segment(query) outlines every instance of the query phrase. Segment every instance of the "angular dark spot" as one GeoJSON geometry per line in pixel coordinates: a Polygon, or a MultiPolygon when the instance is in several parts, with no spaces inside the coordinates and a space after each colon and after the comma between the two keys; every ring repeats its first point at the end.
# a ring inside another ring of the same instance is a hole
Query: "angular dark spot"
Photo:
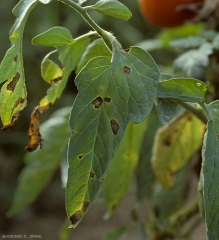
{"type": "Polygon", "coordinates": [[[78,221],[79,221],[81,217],[81,213],[82,212],[78,211],[76,212],[69,218],[72,224],[70,227],[70,228],[74,228],[78,221]]]}
{"type": "Polygon", "coordinates": [[[84,201],[83,206],[84,212],[86,212],[86,210],[87,210],[89,206],[89,202],[88,201],[84,201]]]}
{"type": "Polygon", "coordinates": [[[93,178],[95,177],[95,173],[94,172],[90,172],[90,177],[93,178]]]}
{"type": "Polygon", "coordinates": [[[19,98],[15,104],[14,108],[15,108],[20,104],[21,104],[25,102],[25,99],[23,98],[19,98]]]}
{"type": "Polygon", "coordinates": [[[62,78],[62,76],[60,76],[58,77],[51,80],[50,79],[50,83],[55,83],[61,80],[62,78]]]}
{"type": "Polygon", "coordinates": [[[12,81],[8,84],[6,88],[8,89],[6,90],[13,91],[17,83],[20,78],[20,74],[17,72],[15,76],[13,77],[12,81]]]}
{"type": "Polygon", "coordinates": [[[111,98],[106,97],[105,99],[104,97],[104,101],[108,103],[111,102],[111,98]]]}
{"type": "Polygon", "coordinates": [[[110,122],[112,130],[114,135],[118,135],[117,134],[120,128],[119,124],[115,121],[117,120],[112,119],[110,122]]]}
{"type": "Polygon", "coordinates": [[[14,62],[17,62],[18,58],[17,54],[14,58],[14,62]]]}
{"type": "Polygon", "coordinates": [[[100,97],[98,97],[92,101],[92,104],[96,107],[94,108],[99,108],[102,104],[103,103],[103,99],[100,97]]]}
{"type": "Polygon", "coordinates": [[[21,110],[17,112],[12,118],[11,122],[7,125],[1,128],[1,130],[8,130],[15,125],[16,121],[17,122],[21,112],[21,110]]]}
{"type": "Polygon", "coordinates": [[[170,135],[168,136],[164,139],[163,144],[167,146],[171,146],[172,144],[172,139],[170,135]]]}
{"type": "Polygon", "coordinates": [[[84,156],[85,155],[82,155],[78,156],[78,159],[82,159],[84,156]]]}
{"type": "Polygon", "coordinates": [[[125,66],[124,65],[123,71],[124,69],[124,73],[129,74],[130,74],[131,69],[129,67],[125,66]]]}

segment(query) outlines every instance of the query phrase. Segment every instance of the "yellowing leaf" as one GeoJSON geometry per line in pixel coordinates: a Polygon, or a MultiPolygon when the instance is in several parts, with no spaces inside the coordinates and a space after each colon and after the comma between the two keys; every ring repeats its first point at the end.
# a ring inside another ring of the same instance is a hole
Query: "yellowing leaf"
{"type": "Polygon", "coordinates": [[[173,119],[166,125],[160,128],[157,133],[155,139],[155,143],[153,148],[152,165],[154,169],[156,175],[162,184],[167,187],[172,187],[174,183],[173,174],[185,165],[186,163],[193,154],[200,146],[202,142],[205,126],[200,120],[190,113],[184,112],[173,119]]]}

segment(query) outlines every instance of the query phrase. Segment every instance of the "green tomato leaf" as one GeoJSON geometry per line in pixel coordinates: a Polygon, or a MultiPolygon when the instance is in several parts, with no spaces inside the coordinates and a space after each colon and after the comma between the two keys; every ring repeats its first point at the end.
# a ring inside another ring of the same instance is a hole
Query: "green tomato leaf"
{"type": "Polygon", "coordinates": [[[32,39],[32,43],[35,45],[46,46],[51,46],[56,47],[65,46],[73,43],[72,35],[71,34],[69,30],[63,27],[62,27],[57,26],[50,29],[43,33],[38,35],[32,39]]]}
{"type": "Polygon", "coordinates": [[[131,11],[123,4],[120,2],[116,0],[99,0],[95,5],[91,6],[89,6],[89,9],[91,9],[107,15],[124,20],[126,21],[130,19],[132,15],[131,11]]]}
{"type": "Polygon", "coordinates": [[[186,52],[181,55],[175,60],[174,65],[175,70],[182,70],[184,73],[186,77],[193,78],[203,79],[203,76],[205,76],[206,70],[206,68],[209,64],[209,55],[213,53],[213,48],[212,44],[207,42],[200,46],[200,48],[195,50],[190,50],[186,52]]]}
{"type": "MultiPolygon", "coordinates": [[[[176,109],[178,105],[178,101],[175,99],[162,98],[158,98],[156,104],[156,106],[159,118],[161,122],[161,123],[165,124],[169,122],[173,117],[175,114],[176,109]]],[[[162,73],[160,76],[160,82],[161,82],[172,79],[172,77],[171,75],[162,73]]]]}
{"type": "Polygon", "coordinates": [[[51,106],[62,93],[65,87],[69,77],[70,73],[75,69],[78,62],[86,48],[89,42],[89,39],[86,35],[84,38],[82,37],[78,39],[73,40],[71,45],[61,46],[63,47],[58,47],[58,51],[60,55],[60,60],[62,64],[63,68],[61,69],[60,67],[50,60],[48,58],[51,54],[51,53],[47,55],[44,59],[42,63],[41,69],[42,75],[45,81],[49,82],[52,86],[48,89],[47,94],[40,102],[39,107],[51,106]]]}
{"type": "MultiPolygon", "coordinates": [[[[55,51],[48,54],[44,59],[42,63],[41,69],[42,75],[45,80],[51,84],[51,86],[48,90],[46,96],[42,98],[38,106],[34,110],[31,116],[31,120],[30,127],[28,131],[29,141],[28,145],[26,148],[27,151],[34,151],[38,146],[43,147],[41,135],[39,131],[39,120],[40,116],[46,112],[49,108],[60,96],[65,88],[68,79],[71,72],[75,69],[78,62],[83,53],[87,47],[89,40],[89,34],[86,34],[77,39],[71,40],[71,44],[66,44],[65,46],[61,46],[57,47],[59,54],[59,59],[63,67],[61,68],[49,59],[50,55],[54,53],[55,51]]],[[[56,37],[57,32],[53,29],[49,34],[52,39],[56,37]]]]}
{"type": "Polygon", "coordinates": [[[184,201],[184,194],[185,188],[188,183],[187,183],[186,179],[188,175],[189,170],[188,165],[184,167],[174,174],[175,181],[173,186],[171,188],[167,188],[162,185],[163,184],[157,183],[156,183],[151,199],[152,199],[152,203],[153,209],[157,219],[164,221],[166,223],[170,216],[179,209],[182,208],[184,201]]]}
{"type": "Polygon", "coordinates": [[[202,156],[203,156],[203,163],[204,185],[204,192],[203,190],[204,200],[205,218],[207,230],[208,239],[217,239],[219,235],[219,230],[218,225],[219,221],[218,206],[219,196],[218,185],[219,183],[218,174],[219,154],[219,142],[218,138],[219,132],[219,120],[210,120],[207,125],[207,129],[204,140],[202,156]]]}
{"type": "Polygon", "coordinates": [[[144,134],[144,138],[143,138],[141,146],[139,159],[136,172],[137,176],[136,175],[137,183],[137,196],[139,201],[142,201],[146,196],[150,196],[152,189],[154,178],[155,178],[153,168],[152,170],[151,161],[152,151],[154,139],[155,134],[157,130],[161,125],[161,124],[158,118],[156,111],[152,111],[147,118],[147,128],[144,134]]]}
{"type": "Polygon", "coordinates": [[[213,48],[217,50],[219,50],[219,34],[217,34],[214,39],[212,45],[213,43],[213,48]]]}
{"type": "Polygon", "coordinates": [[[206,84],[201,81],[195,79],[183,78],[172,78],[172,79],[160,82],[158,85],[158,89],[157,94],[158,98],[173,99],[191,102],[197,102],[203,100],[206,92],[207,88],[206,84]]]}
{"type": "Polygon", "coordinates": [[[205,125],[198,119],[193,115],[187,112],[179,115],[173,119],[166,125],[160,128],[156,134],[153,149],[152,164],[155,174],[162,184],[166,187],[172,187],[174,184],[173,174],[185,165],[189,159],[200,146],[201,144],[205,128],[205,125]]]}
{"type": "Polygon", "coordinates": [[[77,73],[87,64],[89,60],[95,57],[102,56],[108,57],[110,60],[112,56],[112,54],[106,46],[102,39],[97,39],[95,40],[89,44],[86,50],[83,54],[77,66],[76,73],[77,73]]]}
{"type": "Polygon", "coordinates": [[[127,232],[127,228],[123,227],[119,227],[121,228],[118,228],[107,234],[108,235],[104,237],[104,240],[124,240],[126,238],[127,232]]]}
{"type": "Polygon", "coordinates": [[[55,171],[58,167],[61,160],[66,157],[65,152],[69,135],[68,117],[69,115],[70,109],[69,107],[56,111],[51,117],[51,119],[42,124],[42,130],[44,133],[44,138],[46,142],[44,151],[39,150],[30,154],[28,152],[24,158],[26,165],[22,171],[19,177],[19,183],[17,188],[15,194],[11,208],[9,212],[10,215],[14,215],[30,204],[35,201],[38,196],[48,183],[53,175],[55,171]]]}
{"type": "Polygon", "coordinates": [[[70,124],[72,131],[72,135],[69,142],[68,156],[69,166],[67,186],[66,201],[67,214],[72,223],[72,228],[77,225],[89,205],[93,202],[106,174],[114,154],[120,143],[131,116],[133,121],[138,123],[144,120],[151,110],[153,106],[156,95],[156,86],[159,79],[159,71],[151,56],[142,50],[136,47],[131,47],[128,52],[117,49],[114,53],[112,61],[105,57],[97,57],[90,60],[84,68],[79,73],[76,78],[76,84],[79,90],[79,93],[74,103],[70,119],[70,124]]]}
{"type": "Polygon", "coordinates": [[[104,182],[103,187],[104,194],[109,214],[112,214],[115,209],[120,202],[122,198],[127,191],[130,185],[131,180],[133,175],[133,172],[138,162],[140,149],[146,127],[147,121],[143,121],[143,122],[139,124],[135,124],[132,122],[130,122],[127,128],[122,142],[113,159],[110,170],[104,182]],[[116,178],[118,183],[112,184],[116,178]]]}
{"type": "Polygon", "coordinates": [[[60,80],[61,80],[63,73],[62,69],[55,63],[52,60],[48,59],[48,54],[43,60],[41,66],[41,74],[44,80],[49,83],[56,82],[60,80]]]}
{"type": "Polygon", "coordinates": [[[10,39],[12,46],[7,52],[0,66],[0,83],[7,81],[3,86],[0,93],[0,114],[3,125],[3,129],[9,128],[14,124],[18,117],[20,113],[26,105],[26,90],[24,72],[23,66],[22,45],[22,40],[24,27],[28,17],[33,8],[37,5],[38,1],[36,0],[21,0],[15,7],[13,10],[13,14],[17,17],[15,22],[10,31],[10,39]]]}
{"type": "Polygon", "coordinates": [[[206,42],[208,41],[203,37],[201,36],[189,36],[186,38],[174,40],[170,42],[170,46],[175,47],[173,48],[186,49],[197,48],[199,47],[206,42]]]}
{"type": "Polygon", "coordinates": [[[176,99],[158,98],[156,106],[157,108],[159,118],[161,122],[161,123],[166,124],[172,119],[175,114],[177,106],[178,106],[178,101],[176,99]]]}
{"type": "Polygon", "coordinates": [[[0,111],[2,122],[4,126],[3,129],[6,129],[11,127],[14,123],[18,117],[20,113],[20,112],[26,105],[26,88],[24,82],[24,76],[22,79],[22,71],[21,73],[17,72],[15,76],[11,79],[8,80],[3,86],[1,90],[0,97],[0,111]]]}

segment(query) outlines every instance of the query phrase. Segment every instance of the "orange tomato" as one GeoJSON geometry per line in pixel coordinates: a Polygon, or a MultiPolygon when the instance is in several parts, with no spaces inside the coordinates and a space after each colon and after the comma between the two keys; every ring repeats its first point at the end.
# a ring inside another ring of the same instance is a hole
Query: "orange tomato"
{"type": "Polygon", "coordinates": [[[168,28],[180,26],[190,19],[191,19],[196,16],[195,12],[188,9],[180,9],[180,5],[193,3],[194,4],[202,3],[205,1],[203,0],[138,0],[140,10],[144,18],[153,24],[160,27],[164,27],[168,28]]]}

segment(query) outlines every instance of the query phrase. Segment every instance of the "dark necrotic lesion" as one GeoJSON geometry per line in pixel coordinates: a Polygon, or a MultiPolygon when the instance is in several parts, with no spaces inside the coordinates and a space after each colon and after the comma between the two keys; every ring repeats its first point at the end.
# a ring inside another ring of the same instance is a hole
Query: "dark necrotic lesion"
{"type": "Polygon", "coordinates": [[[114,135],[118,135],[117,134],[120,128],[119,124],[115,121],[117,120],[112,119],[110,122],[111,126],[111,128],[113,132],[114,135]]]}
{"type": "Polygon", "coordinates": [[[92,103],[95,107],[96,108],[100,108],[103,102],[103,99],[100,97],[95,98],[92,102],[92,103]]]}
{"type": "Polygon", "coordinates": [[[14,91],[15,88],[17,83],[20,78],[20,73],[19,75],[18,71],[11,81],[7,86],[7,88],[6,86],[7,90],[12,91],[14,91]]]}
{"type": "Polygon", "coordinates": [[[124,65],[123,71],[124,69],[124,73],[129,74],[130,74],[131,69],[129,67],[125,66],[124,65]]]}

